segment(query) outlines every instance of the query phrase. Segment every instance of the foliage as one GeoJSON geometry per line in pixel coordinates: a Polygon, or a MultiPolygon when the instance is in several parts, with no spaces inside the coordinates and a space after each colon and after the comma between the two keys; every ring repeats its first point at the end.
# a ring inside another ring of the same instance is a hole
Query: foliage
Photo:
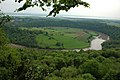
{"type": "Polygon", "coordinates": [[[0,27],[1,27],[6,23],[10,21],[11,19],[9,15],[4,15],[6,14],[2,13],[1,9],[0,12],[0,27]]]}
{"type": "MultiPolygon", "coordinates": [[[[48,16],[51,16],[53,13],[53,16],[56,16],[57,13],[58,15],[60,11],[66,11],[66,12],[72,8],[73,8],[77,7],[81,5],[85,7],[89,7],[90,6],[89,3],[86,2],[81,0],[24,0],[26,1],[20,0],[15,0],[15,2],[21,3],[21,2],[25,3],[21,6],[23,7],[21,7],[15,11],[20,11],[25,10],[30,7],[34,7],[35,6],[39,7],[44,11],[48,10],[47,9],[47,8],[51,8],[53,9],[49,12],[48,16]]],[[[2,1],[6,1],[4,0],[0,0],[0,4],[2,1]]]]}
{"type": "Polygon", "coordinates": [[[10,17],[9,16],[2,13],[0,9],[0,49],[4,48],[4,45],[5,47],[8,42],[8,38],[7,40],[6,35],[3,28],[4,24],[10,21],[10,17]]]}
{"type": "Polygon", "coordinates": [[[7,30],[5,30],[7,34],[7,35],[10,40],[11,43],[20,44],[21,44],[28,47],[37,47],[38,46],[35,39],[37,35],[43,33],[40,31],[36,31],[22,30],[17,28],[11,27],[7,27],[3,28],[7,30]]]}
{"type": "Polygon", "coordinates": [[[7,42],[8,44],[8,38],[7,40],[6,35],[2,28],[0,28],[0,49],[5,46],[6,46],[7,42]]]}
{"type": "MultiPolygon", "coordinates": [[[[26,0],[24,3],[24,5],[18,9],[16,10],[18,11],[25,10],[30,7],[38,6],[39,7],[44,11],[46,11],[46,7],[52,7],[52,9],[48,15],[49,16],[53,14],[53,16],[56,16],[57,13],[58,15],[61,10],[67,11],[72,8],[77,7],[80,5],[82,5],[86,7],[89,7],[89,4],[86,2],[79,0],[26,0]]],[[[15,0],[15,1],[20,3],[21,2],[24,0],[15,0]]]]}
{"type": "Polygon", "coordinates": [[[36,80],[53,80],[51,79],[59,80],[63,79],[64,80],[103,80],[118,80],[120,79],[119,75],[120,71],[120,60],[119,62],[120,57],[114,57],[116,54],[119,55],[120,50],[110,50],[110,49],[107,51],[111,51],[112,55],[109,57],[103,56],[106,54],[107,56],[108,52],[106,51],[101,51],[81,52],[67,51],[69,52],[61,51],[52,51],[46,50],[28,49],[16,49],[10,48],[6,50],[8,51],[3,52],[6,54],[1,53],[0,56],[0,76],[1,80],[31,80],[29,79],[36,80]],[[99,56],[93,56],[93,54],[99,56]],[[115,55],[113,54],[116,53],[115,55]]]}

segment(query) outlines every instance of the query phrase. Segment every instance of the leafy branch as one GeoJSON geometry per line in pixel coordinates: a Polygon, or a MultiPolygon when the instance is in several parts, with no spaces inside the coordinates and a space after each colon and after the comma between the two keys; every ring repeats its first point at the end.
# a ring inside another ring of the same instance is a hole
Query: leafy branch
{"type": "MultiPolygon", "coordinates": [[[[57,16],[55,15],[59,14],[60,11],[66,11],[66,12],[72,8],[79,7],[77,6],[83,5],[85,7],[89,7],[90,6],[89,3],[85,2],[81,0],[15,0],[15,2],[22,3],[20,2],[24,2],[23,6],[17,9],[16,11],[20,11],[25,10],[30,7],[38,6],[39,7],[44,11],[46,11],[48,7],[52,8],[53,9],[49,12],[48,16],[52,16],[50,15],[57,16]]],[[[0,0],[0,2],[3,1],[5,0],[0,0]]]]}

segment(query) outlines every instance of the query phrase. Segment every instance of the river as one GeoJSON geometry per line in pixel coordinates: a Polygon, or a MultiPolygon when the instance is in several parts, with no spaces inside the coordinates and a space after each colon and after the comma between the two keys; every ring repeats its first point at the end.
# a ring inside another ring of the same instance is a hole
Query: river
{"type": "MultiPolygon", "coordinates": [[[[99,34],[99,36],[95,37],[93,37],[95,38],[91,41],[90,46],[89,48],[85,48],[83,49],[84,51],[91,50],[102,50],[102,45],[101,44],[107,40],[109,40],[109,36],[108,36],[104,34],[99,34]]],[[[75,49],[75,51],[79,52],[81,50],[79,49],[75,49]]]]}
{"type": "Polygon", "coordinates": [[[92,40],[89,48],[82,49],[85,51],[90,50],[102,50],[102,45],[101,44],[107,40],[101,39],[103,38],[96,37],[96,38],[92,40]]]}

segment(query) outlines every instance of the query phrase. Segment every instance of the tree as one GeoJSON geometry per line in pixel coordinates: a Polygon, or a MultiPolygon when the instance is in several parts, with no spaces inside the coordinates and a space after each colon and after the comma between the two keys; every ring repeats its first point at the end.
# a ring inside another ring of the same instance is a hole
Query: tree
{"type": "Polygon", "coordinates": [[[66,69],[66,67],[62,67],[60,71],[61,76],[65,78],[65,79],[70,78],[76,77],[77,73],[77,69],[75,67],[71,66],[67,67],[66,69]]]}
{"type": "Polygon", "coordinates": [[[0,49],[6,45],[8,40],[7,39],[5,34],[2,28],[0,28],[0,49]]]}
{"type": "Polygon", "coordinates": [[[120,80],[120,72],[112,70],[110,70],[103,78],[102,80],[120,80]]]}
{"type": "MultiPolygon", "coordinates": [[[[89,7],[89,4],[88,3],[81,0],[25,0],[24,4],[22,4],[24,5],[15,11],[20,11],[25,10],[30,7],[38,6],[39,7],[44,11],[46,11],[46,7],[52,7],[52,9],[49,13],[48,16],[52,15],[55,16],[57,15],[55,14],[59,14],[59,12],[63,10],[63,11],[67,11],[66,12],[72,8],[78,7],[78,6],[82,5],[86,7],[89,7]]],[[[15,0],[15,2],[19,2],[17,3],[23,2],[23,0],[15,0]]],[[[3,1],[5,0],[0,0],[0,2],[3,1]]]]}
{"type": "Polygon", "coordinates": [[[90,73],[85,73],[87,74],[83,74],[82,77],[86,80],[95,80],[97,79],[93,77],[90,73]]]}
{"type": "Polygon", "coordinates": [[[99,71],[99,65],[100,65],[97,61],[93,60],[91,60],[86,62],[81,66],[83,67],[81,67],[84,73],[89,73],[95,77],[95,78],[99,78],[99,74],[100,76],[99,71]]]}
{"type": "Polygon", "coordinates": [[[3,13],[2,12],[0,9],[0,28],[6,23],[10,21],[11,19],[9,15],[6,15],[3,13]]]}
{"type": "Polygon", "coordinates": [[[2,13],[0,9],[0,49],[7,44],[7,39],[5,33],[3,29],[3,25],[8,22],[10,21],[10,17],[9,16],[2,13]]]}

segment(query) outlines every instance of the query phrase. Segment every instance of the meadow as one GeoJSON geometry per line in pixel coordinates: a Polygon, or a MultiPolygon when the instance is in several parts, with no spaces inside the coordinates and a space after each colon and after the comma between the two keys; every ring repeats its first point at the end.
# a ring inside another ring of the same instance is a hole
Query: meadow
{"type": "Polygon", "coordinates": [[[93,38],[93,36],[97,36],[97,33],[92,31],[84,30],[76,28],[60,27],[50,27],[38,28],[32,27],[34,28],[21,28],[22,30],[37,31],[35,30],[43,32],[42,33],[37,35],[35,38],[36,41],[38,46],[41,48],[45,48],[50,49],[48,48],[55,49],[71,49],[84,48],[89,47],[90,42],[93,38]]]}

